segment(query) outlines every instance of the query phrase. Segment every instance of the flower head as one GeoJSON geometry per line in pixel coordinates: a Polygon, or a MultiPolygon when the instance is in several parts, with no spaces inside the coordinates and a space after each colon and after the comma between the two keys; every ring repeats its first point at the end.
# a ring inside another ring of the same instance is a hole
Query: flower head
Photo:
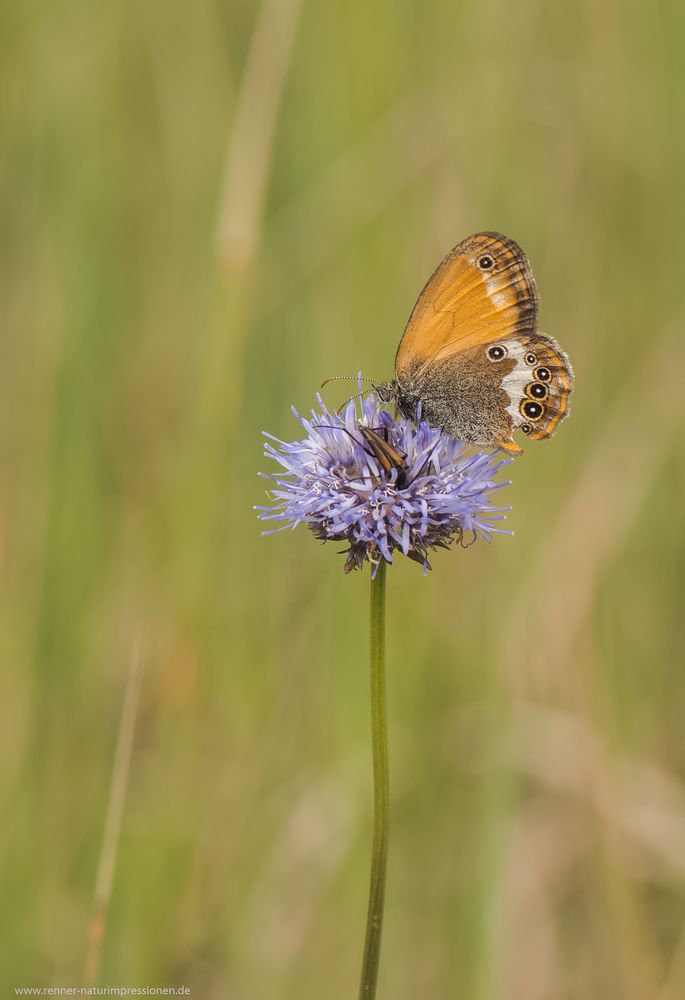
{"type": "Polygon", "coordinates": [[[419,418],[415,425],[405,418],[395,419],[373,393],[364,398],[352,399],[341,413],[329,411],[317,393],[318,408],[307,419],[292,410],[307,434],[302,440],[286,443],[266,433],[265,455],[283,468],[272,475],[260,474],[275,483],[270,492],[272,505],[257,507],[260,519],[280,523],[266,535],[305,523],[319,540],[347,541],[345,572],[361,567],[367,559],[375,572],[381,558],[391,563],[395,552],[400,552],[430,569],[427,557],[429,549],[446,548],[455,541],[464,545],[480,536],[488,540],[492,533],[508,533],[495,526],[507,509],[492,506],[490,494],[509,483],[494,483],[495,472],[509,461],[489,452],[475,452],[419,418]]]}

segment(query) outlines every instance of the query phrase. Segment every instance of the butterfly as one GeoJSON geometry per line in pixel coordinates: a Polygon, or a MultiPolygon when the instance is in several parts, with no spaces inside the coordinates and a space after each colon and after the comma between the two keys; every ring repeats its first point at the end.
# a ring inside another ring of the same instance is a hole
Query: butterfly
{"type": "Polygon", "coordinates": [[[481,232],[465,238],[444,258],[421,292],[402,336],[395,359],[395,379],[376,387],[382,401],[393,402],[401,415],[415,420],[419,404],[421,418],[469,444],[499,447],[514,455],[523,452],[511,435],[519,429],[533,441],[550,437],[569,411],[569,398],[573,384],[573,372],[567,355],[552,337],[539,333],[536,327],[538,297],[535,281],[525,253],[514,240],[494,232],[481,232]]]}

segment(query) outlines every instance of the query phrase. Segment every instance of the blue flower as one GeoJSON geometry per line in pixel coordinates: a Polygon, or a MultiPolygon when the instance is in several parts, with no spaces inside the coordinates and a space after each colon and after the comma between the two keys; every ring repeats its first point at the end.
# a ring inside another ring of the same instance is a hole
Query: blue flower
{"type": "Polygon", "coordinates": [[[382,558],[391,563],[397,551],[430,569],[427,556],[430,549],[447,548],[453,542],[469,544],[479,536],[489,540],[493,533],[509,533],[495,526],[509,508],[494,507],[490,501],[493,492],[509,483],[494,483],[496,472],[510,460],[488,452],[477,452],[418,418],[415,425],[405,418],[395,419],[373,393],[362,399],[361,395],[350,401],[341,413],[329,411],[317,393],[318,410],[312,410],[309,420],[292,410],[307,434],[302,440],[286,443],[266,433],[265,457],[275,460],[282,468],[272,475],[260,474],[274,483],[270,491],[271,505],[256,507],[262,520],[277,522],[279,526],[263,534],[269,534],[305,523],[318,539],[347,542],[345,571],[360,568],[367,559],[375,572],[382,558]]]}

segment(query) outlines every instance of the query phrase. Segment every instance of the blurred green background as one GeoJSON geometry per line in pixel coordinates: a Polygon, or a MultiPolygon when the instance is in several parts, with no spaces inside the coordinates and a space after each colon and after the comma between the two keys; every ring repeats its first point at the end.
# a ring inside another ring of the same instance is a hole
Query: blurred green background
{"type": "MultiPolygon", "coordinates": [[[[552,442],[530,446],[510,468],[513,537],[437,555],[428,577],[405,559],[388,574],[388,664],[392,797],[392,834],[380,997],[486,1000],[677,1000],[685,995],[685,694],[683,679],[684,487],[685,10],[677,2],[390,2],[120,0],[107,4],[7,0],[0,8],[0,291],[1,827],[1,974],[8,997],[18,985],[79,985],[97,964],[100,985],[190,986],[196,998],[331,1000],[356,996],[366,909],[371,808],[367,643],[368,571],[345,578],[335,546],[320,547],[304,529],[263,540],[251,505],[264,499],[260,431],[297,436],[289,404],[307,409],[322,378],[357,372],[388,378],[400,334],[420,288],[445,251],[474,229],[499,229],[523,243],[542,292],[541,326],[568,350],[577,372],[572,415],[552,442]],[[97,878],[107,898],[107,866],[114,868],[100,956],[93,902],[97,878]],[[124,757],[131,710],[112,777],[126,690],[136,714],[129,771],[124,757]]],[[[348,386],[338,382],[325,391],[331,406],[344,401],[348,386]]]]}

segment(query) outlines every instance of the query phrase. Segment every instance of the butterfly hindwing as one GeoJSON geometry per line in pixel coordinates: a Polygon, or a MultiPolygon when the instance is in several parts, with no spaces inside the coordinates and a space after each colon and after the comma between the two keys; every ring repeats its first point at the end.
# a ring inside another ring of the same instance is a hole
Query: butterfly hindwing
{"type": "Polygon", "coordinates": [[[533,440],[540,440],[550,437],[569,412],[569,398],[572,388],[573,371],[569,359],[552,337],[539,334],[517,341],[513,341],[508,344],[516,358],[516,366],[503,381],[503,387],[511,399],[508,410],[512,417],[513,427],[522,429],[533,440]]]}

